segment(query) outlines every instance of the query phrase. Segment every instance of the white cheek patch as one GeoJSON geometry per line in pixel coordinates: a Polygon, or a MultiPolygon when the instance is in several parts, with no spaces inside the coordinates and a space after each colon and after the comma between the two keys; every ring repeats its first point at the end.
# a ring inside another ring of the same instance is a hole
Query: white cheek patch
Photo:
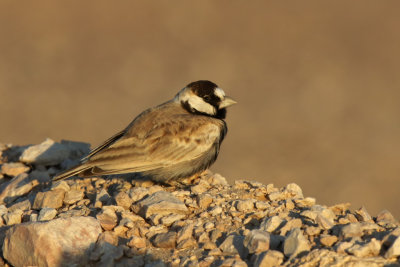
{"type": "Polygon", "coordinates": [[[217,88],[214,90],[214,94],[222,100],[225,98],[225,93],[221,88],[217,88]]]}
{"type": "Polygon", "coordinates": [[[210,104],[206,102],[200,97],[196,95],[193,94],[188,98],[188,102],[191,108],[192,108],[200,112],[202,112],[211,115],[215,115],[216,113],[216,111],[215,107],[210,104]]]}

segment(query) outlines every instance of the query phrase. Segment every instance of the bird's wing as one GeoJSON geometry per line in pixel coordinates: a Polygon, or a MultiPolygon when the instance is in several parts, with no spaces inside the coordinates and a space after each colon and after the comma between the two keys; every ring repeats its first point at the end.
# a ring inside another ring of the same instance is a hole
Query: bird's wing
{"type": "Polygon", "coordinates": [[[97,153],[110,145],[120,138],[125,134],[126,130],[124,129],[125,130],[121,131],[108,139],[100,145],[94,149],[90,151],[90,153],[85,157],[81,159],[81,162],[85,162],[86,161],[91,157],[97,153]]]}
{"type": "MultiPolygon", "coordinates": [[[[89,157],[85,163],[85,165],[92,167],[93,174],[97,175],[108,174],[117,174],[133,172],[141,172],[169,166],[196,159],[208,151],[214,145],[219,142],[221,135],[221,128],[224,127],[224,121],[216,120],[212,124],[207,117],[198,116],[194,119],[189,115],[184,115],[180,114],[163,122],[153,123],[149,131],[144,131],[145,134],[138,134],[128,129],[124,136],[115,139],[110,139],[114,142],[98,150],[89,157]]],[[[140,129],[137,124],[135,128],[140,129]]],[[[143,127],[147,129],[150,127],[143,127]]]]}

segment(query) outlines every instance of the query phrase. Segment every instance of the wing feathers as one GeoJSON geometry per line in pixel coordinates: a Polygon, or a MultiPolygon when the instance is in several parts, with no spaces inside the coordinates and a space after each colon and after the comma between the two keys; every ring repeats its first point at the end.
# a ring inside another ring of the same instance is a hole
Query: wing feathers
{"type": "Polygon", "coordinates": [[[162,112],[162,106],[153,110],[142,113],[147,116],[139,116],[124,130],[118,133],[93,150],[89,155],[82,160],[82,164],[72,169],[57,176],[55,179],[59,179],[78,174],[85,176],[116,174],[120,174],[134,172],[143,172],[166,167],[194,160],[204,155],[217,144],[218,148],[220,142],[223,137],[226,126],[225,121],[204,116],[194,116],[183,111],[179,105],[179,110],[173,110],[168,113],[167,108],[162,112]]]}

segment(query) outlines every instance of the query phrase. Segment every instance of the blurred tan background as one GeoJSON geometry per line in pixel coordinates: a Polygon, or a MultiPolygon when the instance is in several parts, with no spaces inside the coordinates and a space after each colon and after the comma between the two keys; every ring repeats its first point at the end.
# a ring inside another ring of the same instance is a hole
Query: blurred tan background
{"type": "Polygon", "coordinates": [[[398,199],[400,188],[400,34],[399,3],[395,1],[335,1],[331,3],[318,1],[253,1],[168,1],[118,2],[88,1],[38,2],[2,1],[0,6],[0,142],[20,145],[41,142],[47,137],[57,140],[65,139],[89,142],[94,146],[125,127],[140,111],[169,99],[189,82],[200,79],[208,79],[215,82],[240,103],[228,111],[229,134],[223,145],[219,159],[211,169],[227,177],[232,182],[236,179],[252,179],[281,186],[293,181],[303,188],[305,195],[316,197],[318,202],[327,205],[351,201],[353,209],[365,205],[371,216],[386,208],[400,218],[398,199]]]}

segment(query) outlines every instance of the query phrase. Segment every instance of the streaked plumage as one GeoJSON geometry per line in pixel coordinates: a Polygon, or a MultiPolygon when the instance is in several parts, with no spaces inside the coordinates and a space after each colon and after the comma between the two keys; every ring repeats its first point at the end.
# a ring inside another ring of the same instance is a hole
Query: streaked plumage
{"type": "Polygon", "coordinates": [[[189,84],[183,89],[170,101],[144,111],[138,116],[122,131],[118,133],[90,152],[88,156],[82,159],[80,164],[54,177],[54,181],[76,175],[83,177],[117,174],[138,173],[155,181],[165,182],[187,177],[203,171],[215,162],[219,152],[220,146],[227,132],[227,127],[224,120],[226,113],[225,108],[235,103],[231,98],[225,96],[224,91],[215,84],[209,81],[198,81],[189,84]]]}

